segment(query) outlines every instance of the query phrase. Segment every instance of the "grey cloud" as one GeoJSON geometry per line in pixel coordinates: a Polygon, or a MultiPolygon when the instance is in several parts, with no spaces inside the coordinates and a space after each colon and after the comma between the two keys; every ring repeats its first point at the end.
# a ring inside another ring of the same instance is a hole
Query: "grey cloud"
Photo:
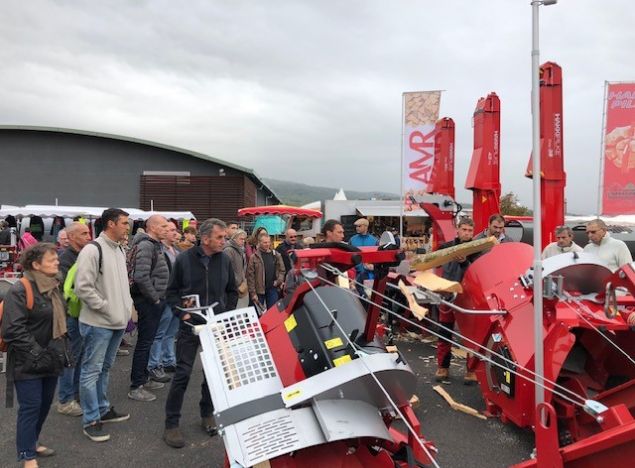
{"type": "MultiPolygon", "coordinates": [[[[531,183],[523,177],[531,146],[530,107],[530,41],[531,11],[527,2],[475,0],[437,2],[383,1],[192,1],[178,4],[168,1],[53,1],[6,2],[0,22],[0,59],[4,65],[0,80],[0,123],[50,125],[124,134],[198,150],[256,169],[262,175],[310,183],[398,192],[402,91],[444,88],[440,114],[454,117],[457,127],[456,184],[460,200],[470,200],[471,194],[463,189],[472,148],[471,119],[476,100],[495,90],[502,100],[502,189],[516,191],[527,204],[531,199],[531,183]]],[[[564,67],[564,129],[569,208],[590,213],[596,205],[588,185],[597,184],[603,81],[635,79],[635,65],[629,60],[635,40],[629,1],[596,2],[562,0],[557,6],[542,9],[542,61],[554,60],[564,67]]]]}

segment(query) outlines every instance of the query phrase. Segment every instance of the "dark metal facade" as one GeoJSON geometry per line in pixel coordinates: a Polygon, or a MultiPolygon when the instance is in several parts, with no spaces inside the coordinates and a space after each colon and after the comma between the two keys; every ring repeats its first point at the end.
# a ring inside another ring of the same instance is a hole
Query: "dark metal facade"
{"type": "Polygon", "coordinates": [[[200,216],[214,215],[235,218],[235,210],[243,206],[280,203],[277,197],[248,169],[185,150],[117,136],[70,130],[33,127],[0,127],[0,204],[19,205],[33,204],[60,205],[95,206],[113,206],[149,209],[149,200],[154,199],[154,210],[189,210],[200,216]],[[143,175],[147,173],[188,173],[188,177],[143,175]],[[166,185],[159,189],[156,184],[157,180],[164,178],[166,185]],[[173,198],[160,190],[172,190],[173,198]],[[229,202],[233,205],[226,209],[220,209],[229,202]]]}
{"type": "Polygon", "coordinates": [[[244,206],[255,206],[257,187],[247,176],[200,176],[184,177],[162,176],[141,176],[141,209],[150,210],[153,206],[154,210],[173,211],[181,210],[186,206],[200,219],[214,217],[226,220],[236,220],[236,211],[244,206]]]}

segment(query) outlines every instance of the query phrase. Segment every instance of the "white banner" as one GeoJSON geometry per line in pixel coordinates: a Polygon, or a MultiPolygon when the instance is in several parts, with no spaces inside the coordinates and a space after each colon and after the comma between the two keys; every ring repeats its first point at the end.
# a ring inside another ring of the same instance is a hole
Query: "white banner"
{"type": "Polygon", "coordinates": [[[402,153],[402,188],[403,212],[410,212],[420,210],[419,206],[412,203],[410,197],[424,195],[431,176],[434,162],[434,136],[435,124],[438,119],[440,103],[440,91],[428,91],[426,92],[409,92],[403,94],[403,107],[404,111],[402,153]]]}

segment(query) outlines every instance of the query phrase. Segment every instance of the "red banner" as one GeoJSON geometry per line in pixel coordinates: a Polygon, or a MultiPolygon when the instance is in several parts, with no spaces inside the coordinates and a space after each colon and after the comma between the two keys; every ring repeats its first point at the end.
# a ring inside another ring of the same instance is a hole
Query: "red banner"
{"type": "Polygon", "coordinates": [[[607,215],[635,214],[635,83],[609,83],[607,91],[605,136],[604,141],[604,154],[603,158],[604,170],[602,197],[602,214],[607,215]]]}

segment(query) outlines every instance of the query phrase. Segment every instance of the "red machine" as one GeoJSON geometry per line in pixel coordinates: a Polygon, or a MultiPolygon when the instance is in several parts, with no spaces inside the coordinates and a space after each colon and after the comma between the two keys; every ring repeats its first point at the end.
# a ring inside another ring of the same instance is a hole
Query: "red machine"
{"type": "Polygon", "coordinates": [[[635,271],[631,264],[612,274],[597,258],[584,254],[561,255],[544,260],[545,295],[544,300],[544,337],[546,402],[543,406],[547,422],[538,421],[534,400],[534,353],[532,337],[533,309],[531,277],[532,247],[521,243],[500,244],[469,267],[463,281],[464,293],[459,296],[456,304],[467,309],[504,310],[504,315],[479,315],[455,314],[461,333],[481,346],[469,344],[470,348],[491,358],[494,363],[481,360],[476,371],[489,413],[522,427],[536,426],[538,461],[527,462],[521,466],[575,466],[625,466],[620,460],[631,460],[635,453],[635,335],[627,322],[633,297],[618,300],[614,290],[617,285],[628,288],[631,294],[635,294],[635,271]]]}
{"type": "Polygon", "coordinates": [[[479,232],[486,227],[489,216],[500,212],[500,198],[501,194],[500,173],[500,101],[497,95],[493,92],[485,98],[479,99],[473,116],[474,128],[474,148],[465,187],[473,192],[473,217],[475,225],[475,232],[479,232]]]}
{"type": "Polygon", "coordinates": [[[454,153],[455,143],[455,124],[451,118],[446,117],[436,121],[434,147],[435,153],[433,169],[426,191],[432,196],[412,201],[418,203],[428,214],[433,221],[432,232],[433,249],[454,236],[454,218],[456,213],[452,210],[448,210],[448,206],[454,208],[455,189],[454,182],[454,175],[455,157],[454,153]],[[435,200],[434,195],[439,195],[446,198],[442,200],[435,200]]]}
{"type": "Polygon", "coordinates": [[[420,436],[420,425],[409,402],[416,388],[416,380],[413,372],[400,354],[387,351],[381,338],[384,327],[378,324],[380,299],[368,312],[349,290],[328,284],[337,277],[322,266],[329,265],[344,271],[361,262],[375,265],[375,291],[383,291],[389,266],[395,266],[401,257],[394,246],[359,248],[337,243],[293,252],[296,277],[288,285],[288,295],[259,318],[253,308],[241,309],[206,318],[208,323],[197,328],[201,340],[203,364],[215,408],[215,418],[227,452],[226,466],[253,466],[266,460],[272,468],[314,467],[319,468],[404,468],[432,463],[436,448],[420,436]],[[405,433],[395,425],[396,420],[410,430],[405,433]]]}
{"type": "MultiPolygon", "coordinates": [[[[565,207],[564,191],[566,183],[566,175],[564,171],[563,130],[562,68],[554,62],[547,62],[540,67],[540,93],[541,171],[542,227],[541,231],[542,249],[555,240],[555,229],[559,226],[564,225],[565,207]]],[[[531,156],[526,173],[527,177],[532,178],[532,161],[531,156]]]]}
{"type": "Polygon", "coordinates": [[[454,120],[448,117],[444,117],[436,122],[435,129],[434,152],[435,152],[433,170],[427,186],[427,192],[431,194],[440,194],[455,198],[454,174],[455,160],[455,125],[454,120]]]}

